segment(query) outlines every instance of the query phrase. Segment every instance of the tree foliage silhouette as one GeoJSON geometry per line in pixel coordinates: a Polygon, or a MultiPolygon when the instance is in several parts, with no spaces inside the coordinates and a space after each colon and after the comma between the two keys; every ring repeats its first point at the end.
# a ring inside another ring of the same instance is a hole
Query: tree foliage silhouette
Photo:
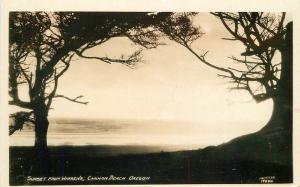
{"type": "Polygon", "coordinates": [[[41,173],[48,170],[45,161],[48,155],[47,148],[47,133],[49,122],[47,118],[50,109],[54,98],[63,98],[81,104],[87,104],[87,102],[81,100],[83,96],[71,98],[62,94],[56,94],[59,80],[69,68],[73,58],[77,57],[89,59],[96,59],[106,63],[120,63],[132,67],[141,59],[141,50],[137,50],[132,54],[126,57],[112,58],[105,56],[87,56],[84,52],[92,48],[103,44],[113,37],[127,37],[135,44],[147,49],[154,48],[161,44],[158,40],[160,35],[157,25],[164,19],[170,15],[170,13],[107,13],[85,12],[11,12],[9,19],[9,30],[10,34],[9,49],[9,94],[11,99],[8,104],[23,108],[23,110],[12,114],[11,118],[13,122],[9,129],[9,134],[13,134],[17,130],[22,129],[24,124],[29,123],[34,124],[35,134],[35,147],[37,159],[41,164],[39,169],[41,173]],[[28,100],[21,99],[19,90],[22,86],[27,88],[28,92],[28,100]]]}
{"type": "Polygon", "coordinates": [[[236,41],[240,42],[244,45],[246,50],[241,53],[241,57],[230,57],[239,68],[234,68],[230,67],[226,68],[215,65],[207,59],[207,52],[201,53],[196,52],[192,47],[192,43],[198,39],[203,35],[200,28],[195,27],[192,22],[192,18],[193,14],[175,14],[166,21],[161,23],[161,29],[171,40],[175,41],[184,47],[194,55],[200,61],[208,66],[220,71],[219,76],[230,80],[233,85],[233,89],[242,89],[248,91],[256,102],[261,102],[271,98],[274,104],[272,117],[263,130],[287,130],[291,133],[292,123],[292,78],[293,74],[292,69],[293,58],[292,43],[292,22],[286,24],[286,13],[279,14],[251,12],[229,13],[222,12],[211,13],[218,18],[222,24],[232,37],[223,39],[231,41],[236,41]],[[276,59],[279,53],[280,58],[279,63],[276,59]]]}

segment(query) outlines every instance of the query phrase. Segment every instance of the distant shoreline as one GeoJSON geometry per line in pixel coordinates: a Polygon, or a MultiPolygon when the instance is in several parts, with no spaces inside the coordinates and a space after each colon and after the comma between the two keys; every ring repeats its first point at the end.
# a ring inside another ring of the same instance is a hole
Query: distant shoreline
{"type": "MultiPolygon", "coordinates": [[[[159,146],[166,147],[173,146],[181,147],[184,149],[191,149],[213,145],[217,145],[228,141],[234,137],[220,132],[220,135],[216,134],[217,130],[210,130],[208,134],[202,131],[208,128],[206,124],[172,122],[146,121],[141,122],[120,120],[112,121],[99,121],[87,120],[83,121],[66,119],[55,122],[50,122],[48,133],[48,146],[69,145],[126,145],[159,146]]],[[[34,132],[33,127],[27,126],[21,131],[16,131],[10,138],[10,146],[32,146],[34,143],[34,132]]]]}
{"type": "MultiPolygon", "coordinates": [[[[201,149],[195,147],[193,148],[191,147],[188,149],[183,146],[169,145],[58,145],[56,146],[48,146],[49,150],[52,154],[58,155],[62,154],[67,155],[71,155],[73,154],[83,156],[88,153],[93,153],[93,156],[97,157],[102,156],[116,156],[121,155],[142,154],[171,152],[184,151],[189,151],[201,149]],[[79,151],[77,153],[77,150],[81,150],[79,151]]],[[[35,148],[32,146],[9,146],[11,150],[12,149],[17,149],[22,151],[35,148]]]]}

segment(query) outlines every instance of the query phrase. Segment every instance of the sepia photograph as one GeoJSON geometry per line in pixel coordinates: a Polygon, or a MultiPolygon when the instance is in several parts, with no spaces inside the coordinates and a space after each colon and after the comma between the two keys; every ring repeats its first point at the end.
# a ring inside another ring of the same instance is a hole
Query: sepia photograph
{"type": "Polygon", "coordinates": [[[200,184],[293,184],[295,175],[293,157],[293,78],[293,16],[291,12],[259,11],[231,11],[227,12],[209,11],[63,11],[21,11],[17,10],[8,12],[7,99],[8,168],[9,186],[54,185],[75,185],[200,184]]]}

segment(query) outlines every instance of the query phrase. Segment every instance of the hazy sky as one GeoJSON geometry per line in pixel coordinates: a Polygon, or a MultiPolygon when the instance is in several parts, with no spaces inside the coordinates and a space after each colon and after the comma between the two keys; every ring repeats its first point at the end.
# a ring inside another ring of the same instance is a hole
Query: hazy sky
{"type": "MultiPolygon", "coordinates": [[[[107,64],[95,60],[79,59],[73,62],[70,68],[60,80],[59,84],[58,93],[74,97],[81,94],[85,96],[84,100],[89,101],[89,105],[80,105],[57,98],[53,103],[54,110],[50,111],[50,117],[106,118],[162,119],[179,120],[188,120],[221,124],[228,129],[232,123],[252,123],[252,129],[258,129],[264,125],[270,116],[271,112],[272,102],[268,101],[258,104],[253,101],[247,92],[239,91],[232,91],[228,89],[231,85],[217,76],[218,71],[204,65],[183,47],[173,42],[167,40],[167,45],[143,52],[143,61],[135,70],[119,64],[107,64]]],[[[201,26],[206,34],[192,46],[198,51],[209,50],[207,59],[214,64],[225,67],[231,66],[232,62],[227,56],[238,55],[244,49],[241,44],[219,39],[228,35],[220,22],[211,15],[202,13],[194,20],[196,24],[201,26]]],[[[130,53],[134,47],[126,38],[116,38],[109,41],[103,46],[92,49],[87,54],[103,56],[117,56],[130,53]]]]}

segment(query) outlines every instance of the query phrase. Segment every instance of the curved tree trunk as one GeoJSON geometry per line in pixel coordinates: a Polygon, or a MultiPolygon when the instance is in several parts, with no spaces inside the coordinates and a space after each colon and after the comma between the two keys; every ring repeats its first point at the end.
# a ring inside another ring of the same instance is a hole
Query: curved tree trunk
{"type": "Polygon", "coordinates": [[[280,50],[281,54],[281,73],[276,92],[275,96],[273,98],[273,111],[272,116],[270,120],[267,124],[262,130],[265,131],[271,131],[282,130],[290,132],[290,136],[292,132],[293,114],[293,27],[292,22],[287,25],[286,34],[284,42],[280,50]]]}
{"type": "Polygon", "coordinates": [[[282,152],[285,156],[286,160],[286,164],[290,167],[290,171],[292,174],[293,155],[292,157],[293,137],[293,46],[292,27],[292,23],[287,24],[287,31],[284,45],[280,52],[281,52],[281,72],[280,79],[278,82],[278,87],[276,91],[276,95],[272,98],[273,100],[273,112],[271,117],[267,125],[261,130],[257,132],[267,139],[269,144],[273,144],[268,139],[268,137],[277,137],[273,141],[278,147],[278,152],[282,152]]]}

